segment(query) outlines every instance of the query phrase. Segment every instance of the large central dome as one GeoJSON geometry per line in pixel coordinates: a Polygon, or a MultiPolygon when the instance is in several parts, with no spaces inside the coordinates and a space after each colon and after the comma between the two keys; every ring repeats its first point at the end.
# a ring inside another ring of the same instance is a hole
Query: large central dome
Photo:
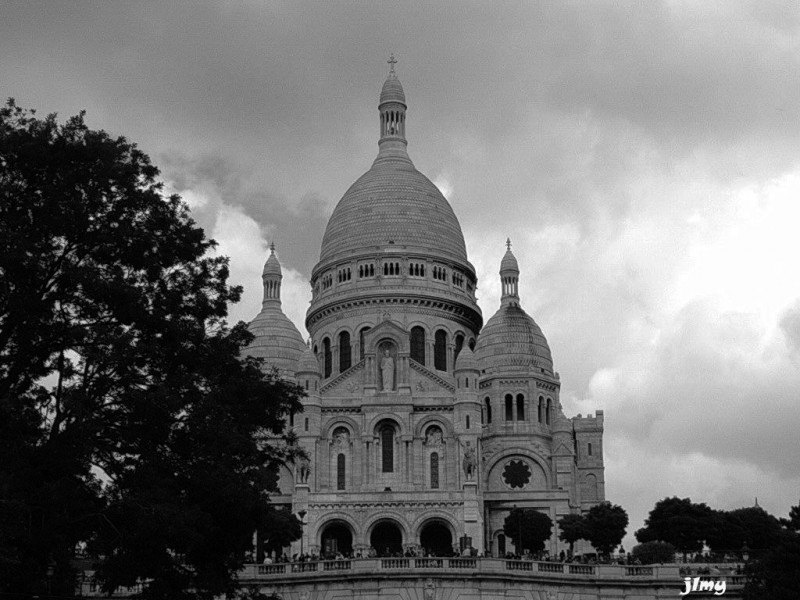
{"type": "Polygon", "coordinates": [[[384,247],[388,245],[410,249],[424,249],[426,253],[461,262],[467,262],[465,242],[459,223],[450,205],[436,186],[415,168],[409,159],[379,157],[370,169],[353,184],[341,199],[329,221],[322,242],[320,261],[343,258],[355,252],[362,252],[369,247],[384,247]]]}
{"type": "Polygon", "coordinates": [[[320,263],[349,258],[352,254],[392,246],[400,250],[424,250],[426,254],[468,264],[464,238],[458,221],[451,207],[438,188],[415,168],[406,151],[405,127],[407,106],[403,89],[392,68],[383,86],[379,101],[380,124],[379,153],[371,168],[352,185],[337,205],[327,225],[321,248],[320,263]]]}

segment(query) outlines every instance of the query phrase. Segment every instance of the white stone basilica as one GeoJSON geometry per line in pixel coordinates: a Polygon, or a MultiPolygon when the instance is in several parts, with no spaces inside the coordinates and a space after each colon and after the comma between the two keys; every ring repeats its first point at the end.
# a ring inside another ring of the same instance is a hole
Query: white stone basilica
{"type": "Polygon", "coordinates": [[[501,555],[515,549],[503,532],[503,521],[513,506],[533,508],[548,514],[555,524],[548,549],[553,556],[568,546],[557,539],[556,520],[567,513],[582,513],[604,499],[603,415],[566,418],[559,399],[560,382],[547,341],[538,325],[521,307],[518,289],[519,267],[509,245],[500,265],[501,306],[485,325],[475,297],[477,282],[458,220],[440,190],[415,168],[406,151],[406,99],[391,59],[391,69],[381,91],[379,152],[371,168],[348,189],[330,217],[311,279],[313,295],[305,323],[311,338],[308,345],[280,307],[281,268],[273,249],[263,270],[264,299],[262,310],[249,326],[255,337],[247,353],[264,359],[307,390],[303,412],[293,416],[291,424],[311,461],[281,469],[280,490],[271,500],[305,515],[303,546],[306,552],[356,554],[404,552],[412,547],[443,555],[465,543],[483,554],[501,555]]]}

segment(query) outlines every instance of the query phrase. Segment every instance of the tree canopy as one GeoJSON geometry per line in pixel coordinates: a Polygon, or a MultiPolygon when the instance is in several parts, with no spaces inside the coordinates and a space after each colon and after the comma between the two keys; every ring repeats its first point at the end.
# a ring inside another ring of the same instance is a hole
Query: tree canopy
{"type": "Polygon", "coordinates": [[[645,522],[645,527],[637,531],[635,535],[639,542],[659,541],[669,543],[685,555],[690,552],[698,552],[702,550],[705,542],[712,534],[714,511],[705,504],[695,504],[688,498],[670,497],[659,501],[650,512],[645,522]]]}
{"type": "Polygon", "coordinates": [[[638,559],[643,565],[659,563],[670,563],[674,562],[676,549],[673,545],[667,542],[657,541],[649,541],[634,546],[632,553],[633,558],[638,559]]]}
{"type": "Polygon", "coordinates": [[[545,543],[550,537],[552,529],[552,521],[548,515],[534,509],[513,508],[504,521],[504,531],[506,536],[511,539],[518,553],[528,550],[534,553],[542,552],[545,547],[545,543]]]}
{"type": "Polygon", "coordinates": [[[82,114],[59,125],[54,114],[42,119],[10,102],[0,110],[0,457],[0,592],[26,596],[42,592],[46,578],[52,594],[71,595],[74,581],[70,566],[77,543],[103,558],[98,575],[107,590],[145,580],[150,598],[210,597],[231,591],[254,531],[276,522],[265,499],[276,486],[278,465],[291,458],[292,448],[279,442],[288,412],[301,410],[302,390],[264,372],[257,360],[239,356],[251,337],[244,325],[226,326],[227,305],[239,299],[241,289],[228,285],[228,259],[213,255],[215,245],[191,219],[186,206],[177,196],[164,196],[155,165],[132,143],[86,127],[82,114]]]}
{"type": "Polygon", "coordinates": [[[626,512],[621,506],[612,504],[607,501],[592,507],[584,516],[585,530],[585,538],[602,554],[610,554],[621,542],[625,534],[629,520],[626,512]]]}
{"type": "Polygon", "coordinates": [[[584,516],[576,514],[568,514],[563,516],[558,520],[559,536],[560,540],[570,544],[570,555],[572,555],[574,548],[574,544],[580,539],[586,539],[586,530],[584,516]]]}

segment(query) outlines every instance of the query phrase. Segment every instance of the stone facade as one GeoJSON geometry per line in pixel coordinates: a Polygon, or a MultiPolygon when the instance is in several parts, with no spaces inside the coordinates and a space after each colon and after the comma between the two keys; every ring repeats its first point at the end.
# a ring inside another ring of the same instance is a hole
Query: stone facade
{"type": "MultiPolygon", "coordinates": [[[[250,327],[256,337],[248,352],[264,358],[306,389],[304,411],[290,421],[310,461],[281,469],[280,491],[272,501],[307,513],[302,546],[307,553],[398,553],[413,547],[441,554],[468,543],[480,553],[495,556],[515,549],[502,531],[503,521],[513,506],[534,508],[548,514],[554,522],[564,514],[583,512],[604,499],[603,414],[566,419],[559,398],[560,383],[545,336],[532,318],[521,308],[518,290],[519,267],[509,245],[500,267],[501,306],[485,326],[475,295],[477,280],[456,215],[437,187],[415,169],[406,151],[406,96],[392,68],[381,93],[379,151],[372,167],[349,188],[331,216],[311,279],[313,297],[307,313],[308,345],[280,308],[280,267],[273,248],[264,270],[264,307],[250,327]]],[[[547,548],[552,556],[566,548],[555,528],[547,548]]]]}

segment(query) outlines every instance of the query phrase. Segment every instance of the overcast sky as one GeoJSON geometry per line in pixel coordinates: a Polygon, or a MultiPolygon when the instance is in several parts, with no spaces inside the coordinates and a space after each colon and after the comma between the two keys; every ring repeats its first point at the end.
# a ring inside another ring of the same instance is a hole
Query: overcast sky
{"type": "Polygon", "coordinates": [[[133,139],[159,165],[165,182],[191,205],[196,219],[231,258],[233,279],[246,287],[244,301],[231,310],[233,320],[253,318],[261,305],[260,274],[269,240],[275,240],[284,270],[284,307],[305,337],[304,316],[310,297],[308,281],[329,215],[350,184],[369,167],[377,152],[378,97],[391,51],[408,101],[407,134],[411,159],[445,193],[461,222],[470,259],[478,271],[480,304],[486,321],[499,307],[498,267],[509,235],[521,267],[521,302],[547,335],[562,382],[561,399],[567,416],[605,410],[606,497],[629,510],[632,535],[657,500],[675,494],[727,510],[758,503],[779,516],[800,500],[800,5],[796,2],[703,2],[406,3],[336,2],[123,3],[119,2],[0,2],[0,91],[21,105],[66,118],[85,108],[89,125],[133,139]]]}

